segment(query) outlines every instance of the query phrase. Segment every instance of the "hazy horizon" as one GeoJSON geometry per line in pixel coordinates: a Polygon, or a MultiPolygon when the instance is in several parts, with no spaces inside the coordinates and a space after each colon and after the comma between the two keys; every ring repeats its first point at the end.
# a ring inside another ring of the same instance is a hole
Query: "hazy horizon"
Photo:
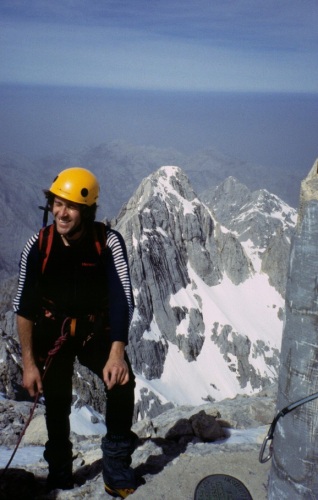
{"type": "Polygon", "coordinates": [[[190,92],[152,91],[17,85],[1,85],[0,90],[1,110],[0,152],[13,152],[35,158],[49,154],[77,151],[106,142],[119,140],[140,146],[151,146],[161,149],[173,149],[187,155],[211,148],[244,161],[266,166],[308,170],[318,156],[317,126],[318,120],[318,94],[190,92]]]}

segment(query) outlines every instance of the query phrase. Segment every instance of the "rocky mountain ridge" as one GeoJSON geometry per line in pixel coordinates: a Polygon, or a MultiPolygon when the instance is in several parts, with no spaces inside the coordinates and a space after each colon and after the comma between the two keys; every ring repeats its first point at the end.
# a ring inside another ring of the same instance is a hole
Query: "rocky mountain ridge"
{"type": "Polygon", "coordinates": [[[252,192],[245,186],[232,177],[228,177],[223,183],[210,193],[206,191],[202,199],[211,209],[219,223],[226,227],[238,240],[253,260],[253,264],[255,272],[265,272],[269,277],[270,282],[283,296],[285,289],[285,278],[287,270],[290,245],[296,222],[296,212],[276,196],[264,189],[252,192]]]}

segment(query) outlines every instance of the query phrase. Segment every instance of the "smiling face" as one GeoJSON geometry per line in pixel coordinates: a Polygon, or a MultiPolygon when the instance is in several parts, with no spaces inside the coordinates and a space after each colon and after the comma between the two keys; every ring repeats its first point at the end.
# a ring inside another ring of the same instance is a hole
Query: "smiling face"
{"type": "Polygon", "coordinates": [[[68,201],[58,197],[55,197],[53,202],[52,213],[55,221],[57,232],[63,236],[68,239],[78,239],[82,235],[83,231],[82,221],[81,214],[81,207],[79,204],[68,201]]]}

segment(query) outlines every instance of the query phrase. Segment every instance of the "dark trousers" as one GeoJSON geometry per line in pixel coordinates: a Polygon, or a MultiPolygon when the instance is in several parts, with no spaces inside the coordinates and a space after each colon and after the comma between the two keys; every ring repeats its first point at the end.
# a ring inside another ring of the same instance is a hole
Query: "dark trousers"
{"type": "MultiPolygon", "coordinates": [[[[70,429],[69,416],[71,411],[72,397],[72,381],[74,360],[76,356],[81,364],[85,366],[103,380],[102,371],[108,359],[111,345],[106,336],[105,332],[97,332],[83,345],[83,335],[73,337],[69,336],[63,345],[53,357],[43,380],[44,393],[46,409],[46,420],[49,443],[49,448],[53,451],[63,450],[69,441],[70,429]]],[[[108,391],[105,385],[106,403],[106,426],[108,435],[125,436],[129,434],[132,424],[134,408],[134,395],[135,379],[126,353],[125,358],[129,368],[129,382],[124,385],[117,385],[108,391]]],[[[35,350],[38,354],[38,359],[42,360],[46,357],[47,353],[53,346],[60,333],[56,330],[55,320],[46,322],[48,327],[35,334],[35,350]]]]}

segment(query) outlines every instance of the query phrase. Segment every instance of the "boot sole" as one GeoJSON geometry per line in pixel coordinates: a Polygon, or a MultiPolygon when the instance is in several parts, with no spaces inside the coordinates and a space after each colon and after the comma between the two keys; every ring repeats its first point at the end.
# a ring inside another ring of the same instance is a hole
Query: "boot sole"
{"type": "Polygon", "coordinates": [[[135,489],[133,488],[113,488],[105,484],[105,491],[110,495],[114,497],[118,497],[124,499],[128,497],[130,495],[134,493],[135,489]]]}

